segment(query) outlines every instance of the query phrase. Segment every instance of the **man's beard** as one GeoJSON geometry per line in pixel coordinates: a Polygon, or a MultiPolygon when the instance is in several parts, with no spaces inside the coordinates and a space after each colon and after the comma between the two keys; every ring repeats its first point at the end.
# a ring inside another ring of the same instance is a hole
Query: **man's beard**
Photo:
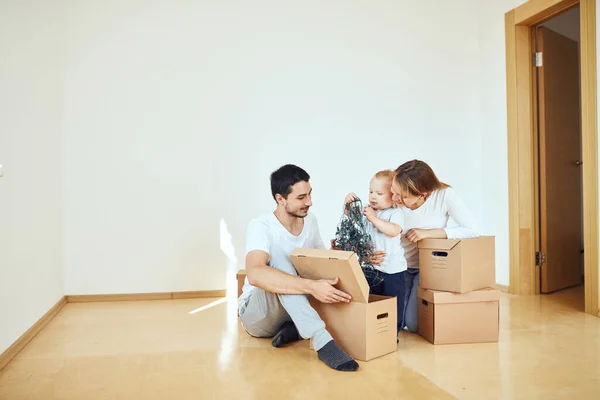
{"type": "Polygon", "coordinates": [[[287,209],[287,206],[285,212],[289,215],[298,218],[304,218],[307,216],[309,208],[306,209],[306,214],[298,214],[298,211],[292,212],[287,209]]]}

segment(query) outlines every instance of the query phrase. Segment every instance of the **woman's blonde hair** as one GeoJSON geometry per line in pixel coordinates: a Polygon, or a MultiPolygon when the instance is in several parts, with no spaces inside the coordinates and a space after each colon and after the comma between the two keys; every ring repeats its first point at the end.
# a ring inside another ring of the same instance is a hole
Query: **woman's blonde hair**
{"type": "Polygon", "coordinates": [[[429,165],[423,161],[417,160],[412,160],[400,165],[395,171],[395,175],[394,179],[400,188],[402,193],[408,193],[414,196],[417,196],[425,194],[431,194],[433,191],[450,187],[449,185],[440,181],[429,165]]]}

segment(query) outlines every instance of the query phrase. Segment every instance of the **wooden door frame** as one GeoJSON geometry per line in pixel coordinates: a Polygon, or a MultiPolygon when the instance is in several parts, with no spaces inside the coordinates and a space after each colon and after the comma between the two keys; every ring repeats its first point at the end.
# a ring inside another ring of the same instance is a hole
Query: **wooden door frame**
{"type": "Polygon", "coordinates": [[[585,312],[599,317],[598,266],[598,161],[596,47],[596,0],[531,0],[505,14],[507,89],[509,212],[509,233],[510,293],[524,295],[535,295],[540,293],[539,269],[535,264],[535,254],[539,245],[538,203],[537,152],[537,102],[535,86],[535,75],[532,61],[535,45],[532,27],[573,6],[580,4],[581,93],[582,121],[583,215],[585,294],[585,312]]]}

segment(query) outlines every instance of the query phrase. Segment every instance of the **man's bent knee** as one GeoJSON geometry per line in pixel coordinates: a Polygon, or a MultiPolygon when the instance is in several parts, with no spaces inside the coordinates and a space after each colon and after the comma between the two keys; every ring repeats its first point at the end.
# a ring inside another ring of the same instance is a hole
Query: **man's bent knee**
{"type": "Polygon", "coordinates": [[[263,329],[259,324],[244,325],[242,324],[245,330],[250,336],[258,338],[270,338],[274,336],[276,332],[275,332],[268,330],[263,329]]]}

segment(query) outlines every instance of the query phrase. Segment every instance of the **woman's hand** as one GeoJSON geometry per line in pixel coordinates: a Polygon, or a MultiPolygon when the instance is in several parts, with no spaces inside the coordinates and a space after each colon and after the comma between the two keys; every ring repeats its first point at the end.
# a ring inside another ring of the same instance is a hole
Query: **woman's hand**
{"type": "Polygon", "coordinates": [[[383,251],[374,251],[374,254],[372,258],[371,256],[370,263],[373,265],[381,265],[385,259],[386,253],[383,251]]]}
{"type": "Polygon", "coordinates": [[[408,231],[405,237],[410,241],[414,243],[424,239],[447,239],[447,235],[445,229],[420,229],[416,228],[408,231]]]}
{"type": "Polygon", "coordinates": [[[405,236],[409,241],[415,243],[421,240],[429,238],[430,236],[428,235],[429,231],[425,229],[420,229],[416,228],[408,231],[405,236]]]}

